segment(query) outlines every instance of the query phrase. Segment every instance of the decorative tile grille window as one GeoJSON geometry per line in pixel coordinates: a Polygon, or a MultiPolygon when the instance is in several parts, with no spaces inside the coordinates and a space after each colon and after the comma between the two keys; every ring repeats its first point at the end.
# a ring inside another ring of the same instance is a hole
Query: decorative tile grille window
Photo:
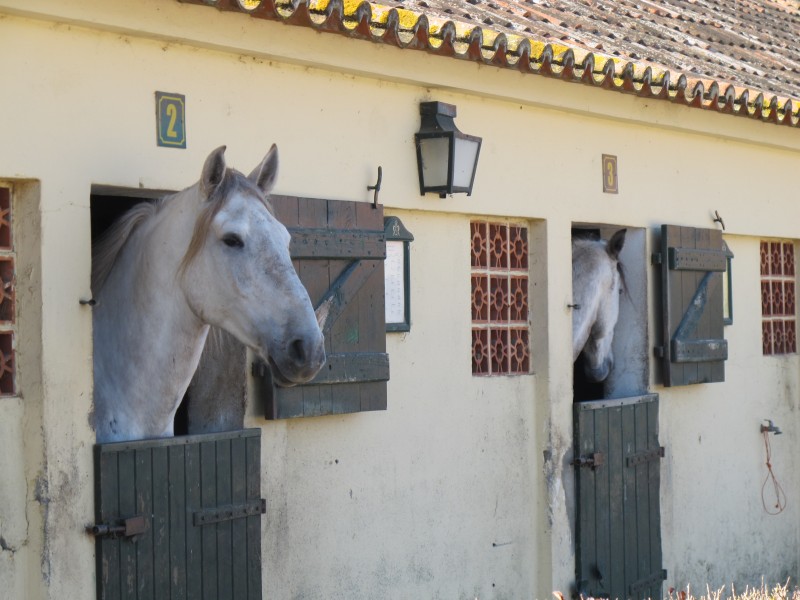
{"type": "Polygon", "coordinates": [[[764,355],[790,354],[797,352],[796,327],[796,315],[795,250],[793,241],[762,241],[760,245],[762,324],[762,346],[764,355]]]}
{"type": "Polygon", "coordinates": [[[474,376],[529,374],[530,362],[528,283],[528,231],[526,227],[506,222],[471,221],[472,371],[474,376]]]}
{"type": "Polygon", "coordinates": [[[11,190],[7,187],[0,187],[0,397],[16,394],[15,371],[15,345],[14,340],[15,318],[15,258],[12,234],[12,209],[11,190]]]}

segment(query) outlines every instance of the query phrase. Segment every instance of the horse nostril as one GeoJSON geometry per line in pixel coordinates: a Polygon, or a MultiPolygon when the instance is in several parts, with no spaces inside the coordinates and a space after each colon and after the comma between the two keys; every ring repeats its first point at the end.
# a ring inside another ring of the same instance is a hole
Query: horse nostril
{"type": "Polygon", "coordinates": [[[307,355],[305,342],[301,339],[296,339],[289,344],[289,356],[295,364],[302,365],[306,363],[307,359],[307,355]]]}

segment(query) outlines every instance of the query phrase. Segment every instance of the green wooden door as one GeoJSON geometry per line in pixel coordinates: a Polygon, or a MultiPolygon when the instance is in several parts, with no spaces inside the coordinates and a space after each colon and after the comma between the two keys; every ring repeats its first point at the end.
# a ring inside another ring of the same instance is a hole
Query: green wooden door
{"type": "Polygon", "coordinates": [[[261,598],[261,516],[265,508],[260,496],[260,429],[224,433],[95,445],[95,489],[97,584],[97,599],[102,600],[179,600],[255,600],[261,598]]]}
{"type": "Polygon", "coordinates": [[[592,401],[573,404],[576,441],[575,460],[577,496],[576,545],[576,569],[578,590],[584,597],[625,598],[661,598],[661,583],[667,576],[662,567],[659,500],[660,460],[664,453],[658,442],[658,397],[654,393],[625,399],[592,401]]]}

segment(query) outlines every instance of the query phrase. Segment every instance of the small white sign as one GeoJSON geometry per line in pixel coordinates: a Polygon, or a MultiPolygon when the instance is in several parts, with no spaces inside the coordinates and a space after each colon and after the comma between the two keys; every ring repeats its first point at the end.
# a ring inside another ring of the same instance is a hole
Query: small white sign
{"type": "Polygon", "coordinates": [[[385,323],[403,323],[405,319],[405,301],[404,254],[403,241],[386,241],[385,277],[385,323]]]}

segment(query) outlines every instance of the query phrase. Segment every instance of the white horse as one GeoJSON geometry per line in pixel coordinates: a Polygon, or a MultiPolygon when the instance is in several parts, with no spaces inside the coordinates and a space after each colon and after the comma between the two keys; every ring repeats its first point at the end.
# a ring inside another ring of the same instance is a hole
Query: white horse
{"type": "Polygon", "coordinates": [[[97,303],[93,310],[94,352],[94,420],[98,442],[173,436],[173,418],[197,366],[211,324],[227,331],[269,363],[278,384],[291,385],[309,381],[325,362],[324,340],[308,295],[297,276],[289,255],[290,234],[272,213],[267,197],[275,182],[279,162],[275,144],[249,177],[226,167],[222,146],[207,157],[199,183],[154,204],[140,204],[125,214],[94,250],[92,285],[97,303]]]}
{"type": "Polygon", "coordinates": [[[626,230],[622,229],[616,232],[608,241],[577,239],[572,242],[573,324],[573,362],[583,353],[585,375],[590,381],[599,382],[606,379],[614,364],[612,345],[614,330],[619,314],[619,299],[624,287],[623,269],[618,257],[624,245],[626,230]]]}

